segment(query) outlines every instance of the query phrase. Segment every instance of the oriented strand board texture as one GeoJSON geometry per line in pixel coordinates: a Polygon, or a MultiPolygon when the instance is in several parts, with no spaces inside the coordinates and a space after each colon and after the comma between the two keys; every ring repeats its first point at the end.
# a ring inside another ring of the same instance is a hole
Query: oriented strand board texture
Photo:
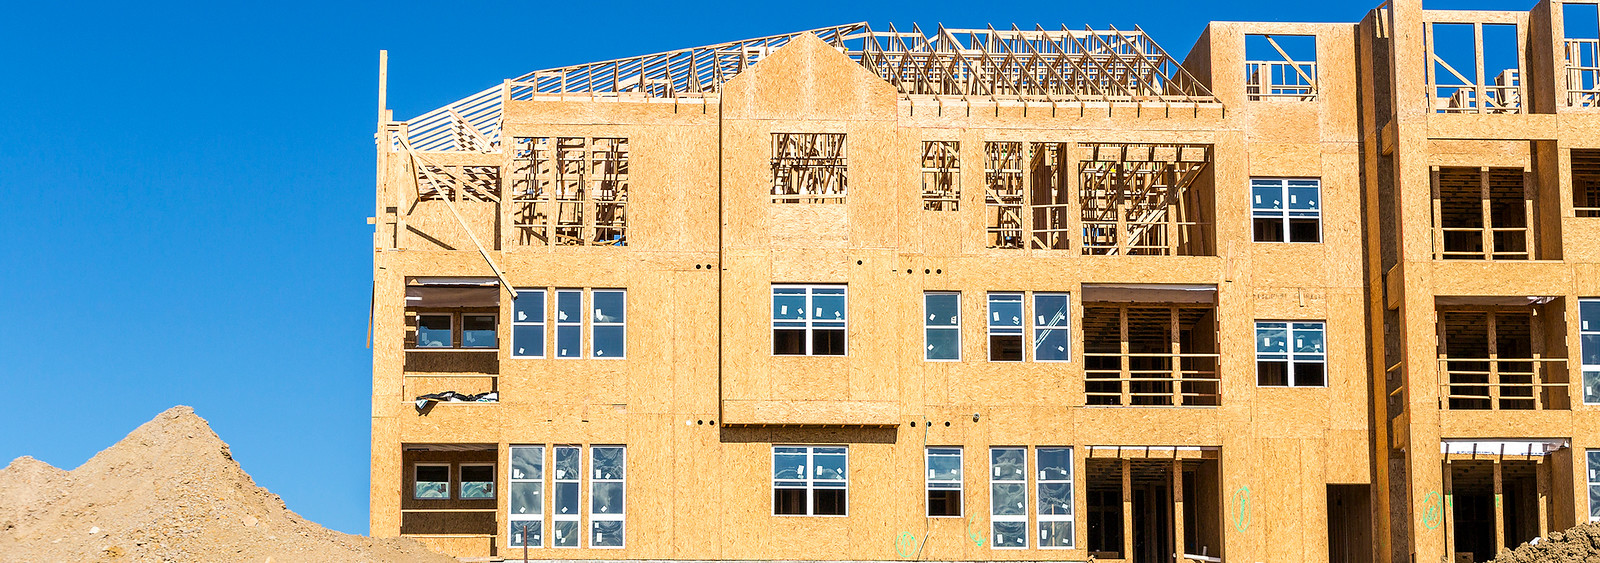
{"type": "MultiPolygon", "coordinates": [[[[407,444],[493,444],[498,450],[502,486],[512,444],[626,444],[628,457],[626,546],[619,549],[534,549],[541,559],[1085,560],[1087,556],[1086,452],[1095,445],[1217,447],[1219,462],[1199,467],[1200,485],[1184,494],[1211,555],[1231,561],[1326,561],[1330,525],[1328,508],[1329,485],[1372,485],[1373,560],[1414,552],[1416,561],[1439,561],[1445,537],[1422,503],[1440,488],[1440,438],[1570,438],[1573,447],[1552,457],[1550,525],[1569,526],[1586,512],[1583,450],[1600,446],[1600,418],[1578,400],[1569,410],[1472,412],[1440,410],[1434,309],[1437,296],[1541,296],[1561,298],[1547,347],[1577,357],[1577,300],[1600,292],[1600,220],[1574,216],[1567,149],[1600,146],[1600,115],[1566,109],[1563,85],[1535,84],[1528,92],[1556,111],[1522,115],[1437,115],[1426,112],[1420,2],[1405,0],[1356,24],[1213,23],[1184,63],[1223,104],[1197,108],[1134,103],[997,103],[991,100],[911,100],[816,38],[801,36],[731,81],[710,101],[515,101],[507,104],[503,137],[627,137],[631,145],[628,244],[624,247],[529,246],[515,240],[508,210],[495,203],[458,203],[463,219],[513,285],[524,288],[626,288],[627,346],[625,359],[514,359],[502,345],[493,369],[498,404],[441,404],[422,414],[409,402],[418,390],[480,391],[484,381],[406,376],[404,285],[415,276],[492,276],[463,227],[440,201],[419,201],[404,152],[380,156],[374,286],[372,533],[399,534],[407,444]],[[1083,256],[1078,250],[1079,217],[1068,215],[1071,251],[985,248],[984,143],[1059,143],[1069,164],[1088,157],[1087,142],[1209,144],[1213,161],[1197,185],[1213,243],[1198,256],[1083,256]],[[1214,285],[1222,403],[1215,408],[1086,407],[1082,288],[1109,282],[1214,285]],[[1518,262],[1434,261],[1430,180],[1432,166],[1527,167],[1537,180],[1536,251],[1544,259],[1518,262]],[[1004,550],[990,544],[988,452],[992,446],[1074,446],[1076,548],[1004,550]],[[1071,362],[988,363],[985,294],[999,291],[1070,293],[1071,362]],[[848,288],[848,356],[773,356],[769,289],[776,283],[845,284],[848,288]],[[850,446],[847,517],[773,517],[772,445],[835,444],[850,446]],[[844,204],[772,204],[772,150],[774,133],[844,133],[849,187],[844,204]],[[1260,387],[1255,380],[1254,323],[1259,320],[1327,322],[1327,386],[1311,388],[1260,387]],[[1319,89],[1314,101],[1248,101],[1244,88],[1246,34],[1315,35],[1319,89]],[[1323,214],[1321,244],[1253,243],[1250,218],[1251,177],[1320,177],[1323,214]],[[963,518],[924,518],[924,446],[962,446],[965,453],[963,518]],[[961,291],[961,362],[923,362],[922,292],[961,291]],[[920,144],[929,139],[960,143],[959,211],[922,210],[920,144]],[[1378,218],[1393,211],[1398,228],[1379,230],[1378,218]]],[[[485,555],[508,544],[506,494],[497,496],[497,537],[434,539],[455,552],[485,555]]],[[[1548,28],[1534,30],[1530,66],[1549,68],[1561,45],[1548,28]]],[[[509,154],[431,155],[440,166],[511,166],[509,154]]],[[[1560,10],[1543,3],[1527,25],[1560,27],[1560,10]]],[[[502,291],[500,320],[512,318],[512,302],[502,291]]]]}

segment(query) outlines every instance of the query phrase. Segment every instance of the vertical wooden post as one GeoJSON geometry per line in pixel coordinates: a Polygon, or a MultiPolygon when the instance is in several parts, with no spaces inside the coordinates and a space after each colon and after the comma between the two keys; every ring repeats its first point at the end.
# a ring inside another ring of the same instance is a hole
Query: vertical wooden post
{"type": "Polygon", "coordinates": [[[1128,229],[1126,217],[1127,203],[1118,195],[1119,199],[1115,209],[1115,222],[1116,230],[1115,234],[1116,246],[1116,255],[1121,256],[1128,256],[1127,249],[1129,245],[1128,238],[1128,229]]]}
{"type": "Polygon", "coordinates": [[[1486,81],[1483,42],[1483,24],[1479,22],[1473,23],[1475,58],[1475,94],[1476,100],[1474,106],[1478,113],[1489,113],[1489,106],[1485,87],[1486,81]]]}
{"type": "Polygon", "coordinates": [[[1536,505],[1538,522],[1537,535],[1543,538],[1549,531],[1549,517],[1548,510],[1551,473],[1550,460],[1548,455],[1542,455],[1536,461],[1536,505]]]}
{"type": "Polygon", "coordinates": [[[597,238],[595,219],[597,210],[597,206],[595,197],[601,178],[596,176],[594,168],[598,159],[596,148],[596,139],[589,137],[584,137],[580,175],[580,197],[579,208],[583,216],[581,222],[582,226],[578,234],[580,239],[577,244],[581,246],[591,245],[597,238]]]}
{"type": "Polygon", "coordinates": [[[1033,224],[1034,220],[1033,177],[1032,171],[1033,163],[1031,159],[1032,147],[1038,143],[1019,142],[1019,154],[1017,162],[1021,178],[1022,188],[1021,200],[1018,207],[1020,249],[1027,249],[1034,246],[1033,224]]]}
{"type": "MultiPolygon", "coordinates": [[[[1433,225],[1434,237],[1433,248],[1434,259],[1444,259],[1446,248],[1445,238],[1443,228],[1442,204],[1441,176],[1439,167],[1435,166],[1431,168],[1433,225]]],[[[1429,64],[1431,77],[1433,65],[1429,64]]]]}
{"type": "Polygon", "coordinates": [[[1523,186],[1524,228],[1524,250],[1526,254],[1526,259],[1531,260],[1538,258],[1536,251],[1538,241],[1536,237],[1537,230],[1535,220],[1536,187],[1535,178],[1530,169],[1525,167],[1523,173],[1523,186]]]}
{"type": "Polygon", "coordinates": [[[1493,463],[1493,483],[1494,501],[1493,505],[1495,533],[1495,542],[1492,551],[1496,551],[1505,546],[1505,531],[1504,512],[1502,506],[1503,480],[1501,459],[1497,457],[1493,463]]]}
{"type": "Polygon", "coordinates": [[[1131,388],[1132,382],[1129,337],[1128,305],[1119,305],[1120,352],[1119,365],[1120,371],[1119,376],[1120,380],[1119,387],[1121,391],[1121,406],[1131,406],[1131,388]]]}
{"type": "Polygon", "coordinates": [[[1133,499],[1131,476],[1131,460],[1125,457],[1120,459],[1122,500],[1123,504],[1123,553],[1121,558],[1125,560],[1133,560],[1133,554],[1133,499]]]}
{"type": "Polygon", "coordinates": [[[1535,410],[1544,410],[1548,402],[1545,397],[1543,358],[1544,344],[1543,317],[1538,314],[1539,309],[1535,308],[1530,314],[1530,328],[1532,359],[1531,366],[1532,375],[1530,377],[1531,392],[1535,410]]]}
{"type": "Polygon", "coordinates": [[[1426,75],[1426,81],[1428,89],[1427,96],[1429,103],[1429,113],[1436,113],[1440,108],[1440,101],[1438,97],[1438,93],[1436,70],[1437,65],[1434,61],[1437,57],[1433,30],[1434,24],[1430,21],[1423,21],[1424,42],[1427,52],[1426,75]]]}
{"type": "Polygon", "coordinates": [[[1063,219],[1063,250],[1070,250],[1076,246],[1081,247],[1086,232],[1080,226],[1082,214],[1082,184],[1076,160],[1078,147],[1076,143],[1063,143],[1058,163],[1062,177],[1061,181],[1066,191],[1066,215],[1063,219]],[[1075,238],[1078,242],[1074,243],[1075,238]]]}
{"type": "Polygon", "coordinates": [[[1180,321],[1179,308],[1175,305],[1170,308],[1170,350],[1171,354],[1170,361],[1170,375],[1173,406],[1183,406],[1182,385],[1183,374],[1182,369],[1180,321]]]}
{"type": "Polygon", "coordinates": [[[1177,453],[1175,449],[1172,465],[1172,495],[1173,503],[1172,514],[1173,546],[1174,550],[1173,559],[1174,563],[1184,563],[1185,544],[1184,511],[1185,493],[1183,483],[1183,461],[1176,458],[1177,453]]]}
{"type": "Polygon", "coordinates": [[[1455,538],[1453,510],[1453,478],[1451,464],[1447,453],[1443,462],[1443,481],[1442,485],[1444,500],[1442,511],[1442,518],[1446,539],[1446,555],[1452,563],[1457,549],[1455,538]]]}
{"type": "Polygon", "coordinates": [[[1480,208],[1482,224],[1480,234],[1482,241],[1482,248],[1485,254],[1485,259],[1491,261],[1495,260],[1494,237],[1492,215],[1491,192],[1489,177],[1489,170],[1486,166],[1479,169],[1480,179],[1480,208]]]}
{"type": "Polygon", "coordinates": [[[1498,357],[1497,326],[1496,320],[1497,316],[1496,311],[1492,309],[1486,313],[1487,321],[1489,357],[1488,366],[1488,388],[1491,410],[1499,410],[1501,392],[1499,370],[1500,366],[1498,357]]]}

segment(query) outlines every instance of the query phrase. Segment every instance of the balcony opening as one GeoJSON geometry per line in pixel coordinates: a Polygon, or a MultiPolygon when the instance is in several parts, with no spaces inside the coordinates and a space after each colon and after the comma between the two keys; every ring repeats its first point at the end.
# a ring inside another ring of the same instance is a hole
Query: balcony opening
{"type": "Polygon", "coordinates": [[[985,178],[986,246],[990,248],[1067,250],[1071,242],[1069,222],[1070,192],[1066,168],[1063,164],[1067,148],[1063,143],[989,142],[985,144],[985,178]]]}
{"type": "Polygon", "coordinates": [[[1437,113],[1480,113],[1503,114],[1522,113],[1521,50],[1517,40],[1519,30],[1517,24],[1502,24],[1478,22],[1436,22],[1427,22],[1425,26],[1428,62],[1427,76],[1432,110],[1437,113]]]}
{"type": "Polygon", "coordinates": [[[491,278],[416,277],[407,279],[406,294],[404,349],[403,396],[418,401],[418,409],[430,408],[432,403],[493,402],[498,400],[497,385],[499,341],[498,323],[500,288],[497,281],[491,278]]]}
{"type": "Polygon", "coordinates": [[[1512,168],[1436,167],[1433,172],[1433,207],[1435,238],[1435,259],[1452,260],[1529,260],[1537,257],[1532,248],[1536,241],[1535,195],[1528,171],[1512,168]]]}
{"type": "Polygon", "coordinates": [[[498,450],[495,444],[402,444],[400,498],[400,533],[439,547],[468,548],[469,552],[461,555],[495,555],[496,507],[500,489],[497,480],[498,450]]]}
{"type": "Polygon", "coordinates": [[[630,144],[627,138],[546,137],[519,137],[514,139],[512,161],[512,218],[519,245],[558,245],[627,246],[630,144]]]}
{"type": "Polygon", "coordinates": [[[1211,179],[1208,171],[1212,156],[1210,145],[1094,144],[1085,144],[1078,147],[1079,199],[1081,210],[1082,253],[1086,255],[1173,255],[1203,256],[1213,254],[1211,237],[1212,203],[1211,179]]]}
{"type": "Polygon", "coordinates": [[[1173,448],[1149,448],[1122,445],[1122,453],[1117,446],[1094,446],[1087,461],[1087,549],[1091,558],[1124,560],[1134,563],[1155,563],[1172,561],[1176,546],[1180,546],[1185,560],[1216,560],[1221,557],[1220,474],[1216,458],[1217,450],[1196,448],[1180,452],[1173,448]]]}
{"type": "Polygon", "coordinates": [[[1511,548],[1548,533],[1556,513],[1554,498],[1571,497],[1571,492],[1558,492],[1553,473],[1570,471],[1565,464],[1556,463],[1568,445],[1565,440],[1474,441],[1469,439],[1449,439],[1440,444],[1445,458],[1443,477],[1446,540],[1453,560],[1489,560],[1503,548],[1511,548]]]}
{"type": "Polygon", "coordinates": [[[1446,407],[1453,410],[1545,410],[1570,408],[1567,387],[1565,332],[1561,298],[1519,298],[1439,297],[1438,302],[1438,349],[1441,392],[1446,407]]]}
{"type": "Polygon", "coordinates": [[[1087,285],[1083,286],[1086,401],[1088,405],[1119,406],[1215,406],[1220,404],[1214,286],[1147,285],[1087,285]]]}
{"type": "Polygon", "coordinates": [[[1567,105],[1574,107],[1600,107],[1600,7],[1592,3],[1559,3],[1563,24],[1563,47],[1566,75],[1567,105]]]}
{"type": "Polygon", "coordinates": [[[1600,217],[1600,149],[1571,149],[1571,178],[1573,189],[1573,200],[1574,210],[1577,217],[1600,217]]]}
{"type": "Polygon", "coordinates": [[[1245,34],[1245,71],[1247,99],[1251,101],[1272,100],[1311,101],[1315,99],[1317,90],[1316,37],[1308,35],[1283,35],[1245,34]]]}

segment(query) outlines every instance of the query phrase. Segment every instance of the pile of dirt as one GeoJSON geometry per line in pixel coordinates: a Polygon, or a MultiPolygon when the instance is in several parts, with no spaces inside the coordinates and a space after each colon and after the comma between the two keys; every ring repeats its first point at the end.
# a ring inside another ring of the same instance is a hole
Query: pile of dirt
{"type": "Polygon", "coordinates": [[[1490,563],[1600,563],[1600,524],[1586,523],[1563,531],[1553,532],[1534,543],[1523,544],[1512,550],[1502,549],[1490,563]]]}
{"type": "Polygon", "coordinates": [[[308,562],[351,561],[440,563],[455,562],[408,538],[376,539],[331,531],[288,510],[279,497],[256,485],[232,457],[229,448],[191,408],[179,406],[166,411],[69,473],[25,455],[0,471],[0,562],[47,561],[197,561],[308,562]]]}

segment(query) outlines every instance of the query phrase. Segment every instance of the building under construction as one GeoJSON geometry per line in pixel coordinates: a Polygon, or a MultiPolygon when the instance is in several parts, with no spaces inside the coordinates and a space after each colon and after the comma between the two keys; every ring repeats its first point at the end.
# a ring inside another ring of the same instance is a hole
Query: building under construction
{"type": "Polygon", "coordinates": [[[404,122],[379,109],[374,251],[371,533],[414,537],[459,557],[544,559],[1109,560],[1137,562],[1475,561],[1548,532],[1600,517],[1600,142],[1600,21],[1596,1],[1542,2],[1527,11],[1443,11],[1392,0],[1353,24],[1211,23],[1181,60],[1138,29],[884,27],[859,23],[528,73],[404,122]]]}

